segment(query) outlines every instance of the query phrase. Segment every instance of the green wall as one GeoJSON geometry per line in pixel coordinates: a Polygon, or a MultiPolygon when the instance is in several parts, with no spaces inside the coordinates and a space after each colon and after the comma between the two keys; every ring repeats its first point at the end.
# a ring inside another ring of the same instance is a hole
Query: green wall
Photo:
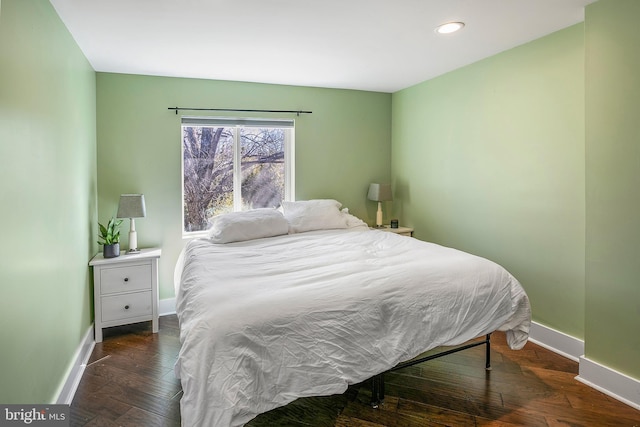
{"type": "Polygon", "coordinates": [[[583,25],[579,24],[569,28],[393,94],[392,176],[398,200],[393,202],[395,211],[404,223],[415,227],[415,235],[419,238],[458,248],[493,260],[503,265],[520,280],[530,297],[535,321],[579,338],[584,336],[585,173],[584,156],[584,54],[583,25]]]}
{"type": "MultiPolygon", "coordinates": [[[[167,107],[298,110],[310,110],[313,114],[294,115],[252,114],[259,117],[293,117],[296,121],[296,198],[300,200],[312,198],[336,198],[357,215],[373,223],[377,206],[365,198],[370,181],[390,181],[391,95],[381,93],[219,81],[97,73],[97,119],[99,219],[105,221],[116,212],[119,194],[131,192],[144,192],[148,217],[136,221],[139,247],[160,246],[164,252],[160,261],[160,299],[166,299],[174,297],[173,272],[176,259],[184,244],[181,233],[181,154],[180,115],[194,115],[198,112],[181,112],[177,115],[167,107]]],[[[128,224],[124,224],[122,245],[126,249],[128,224]]],[[[225,113],[212,112],[199,115],[221,116],[225,113]]],[[[241,113],[226,113],[236,117],[241,113]]]]}
{"type": "Polygon", "coordinates": [[[0,403],[50,403],[55,401],[70,368],[76,350],[92,322],[92,293],[88,262],[97,249],[95,241],[96,201],[95,73],[47,0],[2,0],[0,17],[0,193],[0,222],[3,226],[0,254],[0,324],[0,403]]]}
{"type": "Polygon", "coordinates": [[[640,3],[636,0],[601,0],[586,9],[586,180],[587,184],[586,211],[587,226],[586,241],[586,358],[640,379],[640,119],[640,79],[640,28],[637,23],[640,12],[640,3]]]}

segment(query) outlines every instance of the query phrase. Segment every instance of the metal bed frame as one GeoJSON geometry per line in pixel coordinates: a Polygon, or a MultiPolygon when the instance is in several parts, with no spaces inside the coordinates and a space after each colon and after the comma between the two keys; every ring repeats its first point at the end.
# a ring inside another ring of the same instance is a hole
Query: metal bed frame
{"type": "Polygon", "coordinates": [[[486,345],[485,358],[485,368],[487,371],[491,370],[490,361],[490,339],[491,333],[488,333],[483,341],[477,341],[448,350],[420,358],[401,363],[390,369],[371,378],[371,389],[372,393],[371,398],[371,406],[374,408],[378,408],[384,401],[385,392],[384,373],[391,372],[404,368],[444,356],[482,345],[486,345]]]}

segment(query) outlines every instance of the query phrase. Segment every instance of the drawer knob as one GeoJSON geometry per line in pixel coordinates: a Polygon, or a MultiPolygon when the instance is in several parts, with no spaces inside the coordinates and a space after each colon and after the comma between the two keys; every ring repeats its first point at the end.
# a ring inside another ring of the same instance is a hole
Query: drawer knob
{"type": "Polygon", "coordinates": [[[131,307],[129,305],[125,305],[124,309],[125,307],[125,310],[127,310],[131,307]]]}
{"type": "Polygon", "coordinates": [[[127,278],[126,276],[124,279],[124,282],[128,282],[129,280],[128,276],[127,278]]]}

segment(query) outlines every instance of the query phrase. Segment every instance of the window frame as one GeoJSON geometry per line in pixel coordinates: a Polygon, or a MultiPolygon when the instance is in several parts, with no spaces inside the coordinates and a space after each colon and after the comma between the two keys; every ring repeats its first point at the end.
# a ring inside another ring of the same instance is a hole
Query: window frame
{"type": "Polygon", "coordinates": [[[241,162],[241,145],[240,129],[245,127],[272,128],[285,128],[284,149],[284,168],[285,172],[284,187],[284,201],[293,201],[295,193],[295,120],[274,118],[275,119],[255,118],[208,117],[200,116],[182,116],[180,130],[181,164],[181,227],[183,239],[199,238],[207,235],[209,230],[185,231],[185,192],[184,171],[184,127],[217,127],[234,128],[233,143],[233,212],[242,211],[242,204],[241,187],[242,183],[241,162]],[[241,195],[236,198],[236,194],[241,195]]]}

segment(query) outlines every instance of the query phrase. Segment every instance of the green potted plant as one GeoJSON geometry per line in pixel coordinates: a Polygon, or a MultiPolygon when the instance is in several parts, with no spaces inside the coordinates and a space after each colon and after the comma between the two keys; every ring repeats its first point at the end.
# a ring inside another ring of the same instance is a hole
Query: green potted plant
{"type": "Polygon", "coordinates": [[[109,258],[118,257],[120,254],[119,240],[120,236],[120,232],[119,228],[123,220],[116,220],[115,218],[111,218],[106,227],[99,223],[99,227],[100,231],[98,244],[103,246],[103,254],[104,258],[109,258]]]}

